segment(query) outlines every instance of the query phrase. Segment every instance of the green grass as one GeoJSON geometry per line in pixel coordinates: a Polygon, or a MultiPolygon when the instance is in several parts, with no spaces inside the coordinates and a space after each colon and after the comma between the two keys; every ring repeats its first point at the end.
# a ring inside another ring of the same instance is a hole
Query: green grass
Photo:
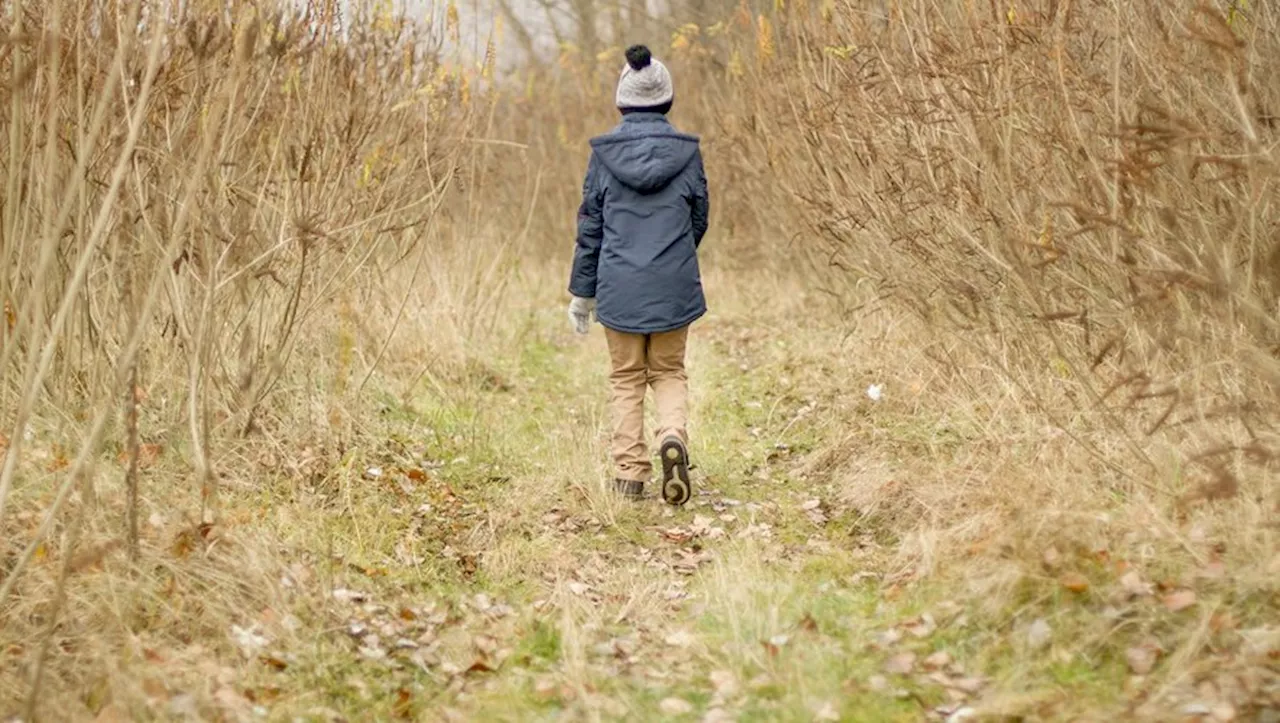
{"type": "MultiPolygon", "coordinates": [[[[299,658],[284,671],[255,670],[250,679],[279,689],[271,716],[284,720],[317,702],[346,715],[394,717],[402,697],[414,716],[450,709],[474,720],[553,720],[565,717],[700,720],[711,707],[723,707],[741,721],[812,721],[819,710],[848,721],[913,721],[949,699],[942,688],[923,677],[886,673],[886,661],[897,652],[912,651],[919,660],[943,650],[968,674],[987,677],[991,694],[1034,692],[1032,708],[1050,698],[1057,710],[1097,711],[1117,705],[1127,676],[1123,651],[1130,634],[1107,639],[1094,594],[1116,576],[1104,563],[1083,561],[1077,567],[1094,586],[1084,596],[1064,591],[1053,576],[1024,576],[999,607],[965,606],[962,625],[948,617],[925,639],[907,635],[885,650],[872,644],[884,631],[948,603],[967,603],[964,580],[943,574],[888,594],[876,579],[857,578],[859,572],[885,573],[884,559],[852,555],[855,540],[869,534],[890,549],[902,531],[893,518],[838,516],[817,528],[799,506],[818,490],[792,474],[792,460],[827,443],[833,425],[815,416],[796,418],[806,399],[821,392],[820,374],[796,375],[804,365],[785,346],[757,345],[749,373],[707,339],[693,347],[694,451],[702,484],[718,493],[677,511],[658,504],[607,504],[593,486],[608,478],[607,460],[595,445],[607,428],[606,360],[601,340],[532,334],[506,365],[485,372],[505,381],[444,399],[426,384],[405,405],[387,403],[381,422],[386,449],[353,453],[335,476],[338,508],[318,529],[292,531],[300,539],[329,539],[349,563],[388,571],[372,577],[338,569],[334,582],[360,588],[385,607],[437,601],[455,612],[440,630],[441,657],[465,669],[477,636],[489,636],[510,654],[495,671],[460,674],[376,665],[359,658],[332,611],[320,619],[332,628],[293,653],[299,658]],[[372,484],[360,475],[366,464],[401,465],[420,458],[437,462],[406,498],[387,480],[372,484]],[[699,515],[724,528],[723,537],[671,542],[659,531],[690,524],[699,515]],[[1047,617],[1054,627],[1054,644],[1043,650],[1029,651],[1019,636],[1034,617],[1047,617]],[[425,526],[409,514],[421,504],[449,505],[449,489],[467,502],[425,526]],[[510,616],[492,620],[468,607],[480,592],[511,606],[510,616]],[[689,576],[662,566],[686,550],[704,553],[709,559],[689,576]],[[406,535],[415,535],[421,567],[397,565],[394,550],[406,535]],[[771,527],[771,537],[740,537],[752,516],[771,527]],[[478,555],[475,569],[465,573],[444,550],[478,555]],[[617,638],[630,640],[628,655],[602,654],[598,648],[617,638]],[[687,702],[692,712],[672,718],[662,707],[669,697],[687,702]],[[701,502],[739,501],[723,508],[735,521],[701,502]],[[727,674],[733,679],[729,695],[716,692],[727,674]],[[826,550],[807,546],[815,537],[828,543],[826,550]],[[776,380],[785,374],[793,379],[781,392],[776,380]],[[793,454],[777,455],[780,440],[793,454]],[[869,685],[882,676],[886,689],[869,685]]],[[[861,421],[882,448],[907,456],[950,454],[973,434],[950,423],[890,414],[861,421]]]]}

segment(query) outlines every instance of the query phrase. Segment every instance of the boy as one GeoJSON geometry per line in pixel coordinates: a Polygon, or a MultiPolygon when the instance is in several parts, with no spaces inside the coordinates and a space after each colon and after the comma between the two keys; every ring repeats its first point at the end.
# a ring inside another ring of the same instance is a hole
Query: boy
{"type": "Polygon", "coordinates": [[[654,390],[663,474],[663,497],[670,505],[684,505],[691,496],[687,439],[687,383],[685,351],[689,326],[707,312],[696,254],[708,224],[709,198],[698,138],[677,132],[665,117],[673,103],[673,85],[667,67],[652,57],[648,48],[638,45],[627,50],[615,98],[623,121],[608,134],[590,140],[592,150],[584,183],[570,286],[569,318],[579,334],[587,333],[591,312],[605,328],[612,365],[611,381],[614,424],[612,451],[615,467],[614,489],[628,498],[639,499],[652,470],[644,434],[644,399],[647,387],[654,390]]]}

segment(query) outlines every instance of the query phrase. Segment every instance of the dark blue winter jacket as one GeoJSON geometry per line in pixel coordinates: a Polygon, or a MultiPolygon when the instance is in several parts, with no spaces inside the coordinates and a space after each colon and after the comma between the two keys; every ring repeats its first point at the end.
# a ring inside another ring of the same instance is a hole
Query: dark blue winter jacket
{"type": "Polygon", "coordinates": [[[574,296],[597,299],[596,316],[605,327],[624,332],[646,334],[675,330],[690,324],[707,312],[696,252],[707,229],[709,206],[707,184],[697,137],[677,132],[661,113],[631,113],[612,131],[589,141],[592,148],[578,214],[578,234],[569,290],[574,296]]]}

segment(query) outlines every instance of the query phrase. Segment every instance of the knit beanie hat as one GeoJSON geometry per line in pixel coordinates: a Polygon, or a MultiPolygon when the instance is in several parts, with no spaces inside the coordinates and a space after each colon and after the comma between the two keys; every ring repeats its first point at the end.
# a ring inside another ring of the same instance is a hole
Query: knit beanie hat
{"type": "Polygon", "coordinates": [[[616,106],[621,109],[655,108],[670,103],[674,95],[672,79],[666,67],[659,61],[652,57],[649,49],[642,45],[635,45],[626,51],[627,64],[623,67],[616,92],[616,106]]]}

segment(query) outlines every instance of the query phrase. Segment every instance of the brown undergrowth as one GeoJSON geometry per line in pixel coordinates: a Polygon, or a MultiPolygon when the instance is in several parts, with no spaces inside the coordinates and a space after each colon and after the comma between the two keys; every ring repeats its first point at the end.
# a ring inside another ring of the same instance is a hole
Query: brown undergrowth
{"type": "Polygon", "coordinates": [[[71,718],[345,716],[491,718],[498,713],[878,720],[975,717],[1263,719],[1275,711],[1277,536],[1275,106],[1276,14],[1264,3],[894,2],[809,1],[732,5],[648,39],[677,75],[676,123],[702,137],[713,190],[713,229],[704,257],[714,312],[693,358],[703,498],[689,511],[623,507],[604,494],[600,350],[568,339],[560,306],[587,138],[613,124],[614,57],[563,44],[553,66],[530,58],[504,77],[493,65],[501,27],[473,59],[451,48],[456,12],[436,27],[402,22],[376,5],[345,19],[321,2],[303,16],[197,3],[173,23],[140,22],[136,5],[61,2],[21,5],[0,48],[5,116],[0,415],[0,713],[71,718]]]}

